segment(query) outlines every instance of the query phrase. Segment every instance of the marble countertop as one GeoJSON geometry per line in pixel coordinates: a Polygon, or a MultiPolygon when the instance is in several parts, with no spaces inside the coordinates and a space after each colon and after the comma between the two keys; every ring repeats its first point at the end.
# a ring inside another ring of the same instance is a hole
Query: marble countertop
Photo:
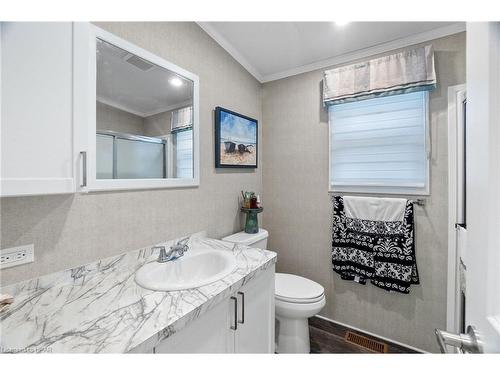
{"type": "MultiPolygon", "coordinates": [[[[0,352],[37,352],[122,353],[139,349],[148,353],[159,342],[184,327],[187,323],[228,297],[260,272],[276,263],[276,253],[213,239],[191,236],[188,245],[196,249],[217,249],[234,252],[238,266],[232,273],[220,280],[202,287],[179,291],[161,292],[144,289],[137,285],[134,279],[136,271],[144,264],[156,258],[158,254],[149,248],[133,251],[85,265],[1,288],[0,293],[10,293],[16,298],[8,310],[0,313],[0,352]]],[[[173,240],[163,243],[167,246],[174,244],[173,240]]]]}

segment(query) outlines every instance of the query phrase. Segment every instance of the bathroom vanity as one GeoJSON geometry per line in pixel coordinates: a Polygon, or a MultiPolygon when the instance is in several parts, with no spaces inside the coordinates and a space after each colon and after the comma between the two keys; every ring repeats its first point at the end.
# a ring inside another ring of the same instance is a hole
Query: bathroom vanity
{"type": "MultiPolygon", "coordinates": [[[[1,351],[8,352],[100,353],[274,353],[274,272],[276,257],[274,252],[233,244],[223,241],[193,236],[188,241],[190,250],[193,254],[218,251],[227,253],[234,257],[235,267],[229,274],[209,284],[188,289],[169,291],[156,291],[143,288],[136,283],[135,275],[146,264],[156,262],[158,251],[149,248],[137,250],[82,266],[4,287],[0,291],[14,295],[16,302],[0,315],[1,351]]],[[[169,241],[161,245],[171,247],[175,241],[169,241]]],[[[183,273],[181,266],[177,271],[183,273]]]]}
{"type": "MultiPolygon", "coordinates": [[[[274,353],[274,266],[272,266],[257,275],[236,291],[205,313],[178,332],[158,343],[152,350],[156,353],[274,353]]],[[[139,347],[133,352],[146,352],[139,347]]]]}

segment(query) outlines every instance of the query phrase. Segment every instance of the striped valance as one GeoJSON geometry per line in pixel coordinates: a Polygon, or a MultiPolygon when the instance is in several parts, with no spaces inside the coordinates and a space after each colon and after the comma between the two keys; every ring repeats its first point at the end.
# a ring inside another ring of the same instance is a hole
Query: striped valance
{"type": "Polygon", "coordinates": [[[436,88],[436,77],[434,65],[434,53],[431,45],[425,46],[354,64],[325,71],[323,83],[323,104],[333,104],[371,98],[379,96],[386,96],[415,91],[430,90],[436,88]]]}

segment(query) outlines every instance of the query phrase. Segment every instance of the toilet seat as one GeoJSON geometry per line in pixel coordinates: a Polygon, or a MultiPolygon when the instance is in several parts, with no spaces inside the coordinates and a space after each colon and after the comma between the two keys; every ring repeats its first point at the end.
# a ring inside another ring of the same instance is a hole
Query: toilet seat
{"type": "Polygon", "coordinates": [[[324,294],[321,295],[315,298],[309,299],[288,298],[280,296],[275,295],[276,300],[289,303],[300,304],[309,304],[318,302],[325,298],[324,294]]]}
{"type": "Polygon", "coordinates": [[[306,278],[299,276],[290,274],[276,273],[275,276],[275,296],[277,300],[289,303],[304,304],[309,304],[318,302],[324,299],[324,288],[319,284],[306,278]]]}

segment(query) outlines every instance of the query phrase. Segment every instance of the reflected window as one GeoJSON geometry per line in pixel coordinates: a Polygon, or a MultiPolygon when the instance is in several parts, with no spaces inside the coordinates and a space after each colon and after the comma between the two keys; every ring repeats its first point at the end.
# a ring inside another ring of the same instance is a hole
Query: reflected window
{"type": "Polygon", "coordinates": [[[193,133],[192,129],[186,129],[188,130],[180,131],[175,133],[176,163],[176,177],[181,178],[191,178],[193,175],[193,133]]]}

